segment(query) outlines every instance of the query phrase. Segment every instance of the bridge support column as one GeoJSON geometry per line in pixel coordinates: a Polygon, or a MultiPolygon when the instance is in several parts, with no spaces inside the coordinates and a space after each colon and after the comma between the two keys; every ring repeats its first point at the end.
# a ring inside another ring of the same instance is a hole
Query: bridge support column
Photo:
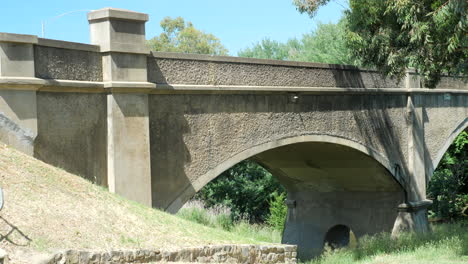
{"type": "Polygon", "coordinates": [[[100,45],[103,59],[103,80],[109,91],[107,98],[107,174],[109,190],[130,199],[149,206],[152,204],[149,125],[148,94],[135,92],[132,87],[139,87],[144,88],[148,86],[147,79],[147,66],[146,57],[148,53],[145,41],[145,23],[148,19],[148,15],[120,9],[105,8],[88,13],[92,44],[100,45]]]}
{"type": "MultiPolygon", "coordinates": [[[[408,138],[408,158],[407,163],[408,167],[407,176],[407,183],[405,187],[406,194],[405,203],[401,204],[398,209],[399,212],[391,234],[396,235],[403,231],[428,232],[429,226],[427,216],[427,208],[433,202],[426,199],[426,190],[427,182],[425,164],[425,158],[426,154],[424,136],[423,106],[419,95],[412,94],[407,96],[407,116],[408,138]]],[[[406,84],[407,88],[421,88],[419,77],[412,71],[407,71],[406,84]]]]}
{"type": "Polygon", "coordinates": [[[149,206],[152,206],[151,187],[151,180],[149,138],[148,99],[148,95],[140,94],[122,94],[115,93],[107,95],[107,123],[108,127],[107,146],[108,180],[109,190],[130,199],[149,206]]]}
{"type": "MultiPolygon", "coordinates": [[[[31,156],[34,154],[34,141],[37,135],[37,115],[36,92],[34,88],[29,89],[27,88],[18,89],[12,86],[12,89],[0,89],[0,141],[5,143],[31,156]]],[[[6,78],[14,80],[16,78],[29,78],[33,79],[35,77],[34,56],[33,44],[37,43],[37,37],[30,35],[23,35],[0,33],[0,78],[6,78]]]]}

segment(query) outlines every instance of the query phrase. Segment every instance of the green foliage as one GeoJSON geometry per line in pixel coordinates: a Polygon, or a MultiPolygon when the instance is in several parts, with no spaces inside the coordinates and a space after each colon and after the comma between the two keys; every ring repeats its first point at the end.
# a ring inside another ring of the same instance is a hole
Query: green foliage
{"type": "Polygon", "coordinates": [[[212,207],[221,204],[231,209],[233,220],[246,219],[252,222],[264,222],[269,214],[269,201],[272,200],[275,191],[280,193],[284,192],[284,188],[280,184],[272,175],[257,163],[247,160],[237,164],[206,185],[203,189],[198,192],[195,198],[203,201],[207,207],[212,207]]]}
{"type": "Polygon", "coordinates": [[[174,19],[167,17],[162,20],[160,24],[164,32],[148,41],[148,46],[155,51],[191,53],[202,54],[221,55],[228,55],[228,50],[223,46],[218,38],[211,34],[206,33],[195,28],[191,22],[185,22],[183,18],[179,17],[174,19]]]}
{"type": "Polygon", "coordinates": [[[275,229],[268,225],[262,224],[252,224],[245,220],[235,221],[234,227],[229,231],[242,237],[248,237],[255,238],[256,241],[263,241],[273,243],[281,243],[282,233],[281,231],[275,229]]]}
{"type": "Polygon", "coordinates": [[[306,12],[307,13],[312,17],[316,14],[317,9],[321,6],[326,4],[331,1],[329,0],[293,0],[293,2],[296,6],[298,10],[302,13],[306,12]]]}
{"type": "Polygon", "coordinates": [[[287,60],[290,56],[290,52],[294,52],[294,49],[291,49],[287,44],[281,43],[277,41],[266,38],[259,42],[255,44],[251,47],[246,48],[238,52],[238,56],[243,57],[257,58],[264,59],[287,60]]]}
{"type": "Polygon", "coordinates": [[[207,226],[222,229],[228,231],[234,226],[234,222],[232,221],[230,209],[224,206],[220,205],[215,206],[212,208],[207,209],[202,201],[192,200],[177,213],[178,216],[187,220],[207,226]]]}
{"type": "Polygon", "coordinates": [[[345,41],[345,36],[346,20],[341,19],[337,24],[330,23],[326,24],[319,23],[316,30],[308,34],[304,34],[300,42],[302,45],[299,51],[291,56],[291,60],[337,64],[359,65],[357,61],[353,59],[352,54],[345,41]]]}
{"type": "Polygon", "coordinates": [[[285,224],[287,213],[287,207],[285,203],[286,195],[286,193],[279,193],[275,192],[271,201],[270,202],[270,209],[269,207],[270,213],[266,222],[276,230],[283,231],[285,224]]]}
{"type": "Polygon", "coordinates": [[[187,220],[217,229],[221,229],[245,238],[250,238],[256,241],[260,241],[274,243],[281,243],[281,231],[275,229],[268,225],[258,224],[250,224],[247,220],[241,219],[234,221],[232,219],[231,210],[225,206],[219,205],[211,208],[207,208],[203,201],[196,200],[192,200],[181,209],[176,215],[187,220]]]}
{"type": "Polygon", "coordinates": [[[303,35],[300,40],[294,38],[289,40],[285,43],[281,43],[275,40],[265,39],[243,50],[239,51],[238,56],[245,57],[250,57],[266,59],[301,61],[337,64],[348,64],[355,65],[359,62],[353,59],[351,52],[346,45],[345,40],[345,35],[346,21],[342,20],[337,24],[330,23],[326,24],[319,23],[316,30],[303,35]]]}
{"type": "Polygon", "coordinates": [[[456,139],[445,154],[439,165],[433,175],[428,188],[428,196],[434,200],[431,209],[433,216],[445,218],[450,217],[455,217],[460,214],[461,210],[468,205],[468,132],[462,132],[456,139]]]}
{"type": "MultiPolygon", "coordinates": [[[[401,79],[405,74],[406,68],[413,67],[424,77],[424,84],[428,87],[435,87],[439,81],[442,74],[459,75],[467,77],[468,40],[467,36],[468,14],[466,10],[468,4],[467,0],[397,0],[393,1],[387,0],[350,0],[350,10],[346,11],[347,27],[346,41],[353,53],[364,65],[374,67],[391,76],[401,79]]],[[[326,4],[328,0],[293,0],[300,11],[309,13],[312,17],[319,6],[326,4]]]]}

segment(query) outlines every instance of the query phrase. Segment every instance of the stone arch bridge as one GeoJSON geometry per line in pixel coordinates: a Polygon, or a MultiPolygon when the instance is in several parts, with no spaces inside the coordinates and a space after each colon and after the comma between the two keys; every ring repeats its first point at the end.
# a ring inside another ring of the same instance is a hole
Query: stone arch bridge
{"type": "Polygon", "coordinates": [[[228,168],[245,159],[254,159],[272,172],[288,190],[288,215],[282,242],[299,245],[299,256],[305,258],[316,255],[321,251],[327,231],[336,226],[347,226],[358,236],[387,230],[397,232],[405,229],[423,231],[427,229],[426,207],[430,204],[426,197],[426,185],[443,154],[454,139],[468,124],[468,86],[462,79],[444,77],[436,89],[425,89],[414,72],[409,72],[401,83],[384,77],[377,72],[348,66],[211,56],[149,52],[145,45],[145,25],[148,15],[124,10],[107,8],[88,13],[92,45],[39,38],[31,35],[0,33],[0,140],[35,157],[108,187],[110,191],[147,205],[175,212],[202,187],[228,168]]]}

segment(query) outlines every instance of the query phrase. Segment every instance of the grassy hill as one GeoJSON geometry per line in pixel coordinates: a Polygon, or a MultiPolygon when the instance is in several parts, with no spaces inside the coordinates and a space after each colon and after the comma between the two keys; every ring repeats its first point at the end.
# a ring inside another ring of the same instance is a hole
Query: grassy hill
{"type": "Polygon", "coordinates": [[[157,210],[145,207],[110,193],[104,188],[94,185],[83,179],[30,157],[0,143],[0,186],[4,189],[5,207],[0,213],[0,248],[6,249],[15,264],[21,262],[20,258],[40,252],[53,252],[63,249],[87,249],[98,250],[103,249],[166,248],[233,243],[245,243],[256,244],[260,242],[257,237],[242,236],[197,224],[157,210]]]}

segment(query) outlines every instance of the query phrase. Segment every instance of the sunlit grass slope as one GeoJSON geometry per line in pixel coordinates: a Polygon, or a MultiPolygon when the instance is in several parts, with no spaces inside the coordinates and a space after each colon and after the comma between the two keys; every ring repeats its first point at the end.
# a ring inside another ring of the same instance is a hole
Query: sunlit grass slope
{"type": "Polygon", "coordinates": [[[71,174],[30,157],[0,143],[0,186],[4,189],[5,199],[5,207],[0,213],[0,247],[11,253],[27,251],[51,252],[63,249],[98,249],[167,248],[232,243],[259,243],[258,238],[244,234],[240,235],[200,225],[154,209],[148,208],[122,198],[77,176],[71,174]]]}

